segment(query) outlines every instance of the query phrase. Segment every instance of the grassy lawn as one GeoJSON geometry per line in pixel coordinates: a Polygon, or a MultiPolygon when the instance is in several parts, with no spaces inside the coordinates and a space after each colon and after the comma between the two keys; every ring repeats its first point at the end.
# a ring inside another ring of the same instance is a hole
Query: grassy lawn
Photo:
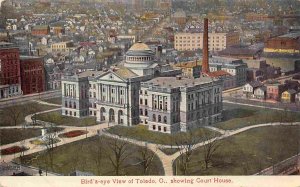
{"type": "MultiPolygon", "coordinates": [[[[109,143],[115,142],[111,138],[95,136],[83,140],[64,145],[54,148],[53,153],[53,167],[48,163],[49,170],[60,174],[67,175],[73,171],[78,170],[87,172],[91,172],[96,175],[103,175],[108,176],[115,175],[114,168],[109,158],[109,157],[113,155],[113,151],[108,147],[109,143]],[[100,158],[97,163],[97,157],[101,152],[102,156],[100,158]],[[97,149],[98,145],[103,145],[103,149],[97,149]]],[[[141,158],[140,147],[136,146],[132,144],[126,144],[126,149],[125,155],[130,154],[125,160],[123,165],[121,167],[121,175],[143,175],[143,169],[141,165],[141,158]]],[[[46,169],[47,165],[45,161],[47,156],[43,153],[36,153],[34,154],[25,156],[23,162],[29,165],[46,169]]],[[[159,159],[155,156],[151,165],[150,166],[148,175],[164,175],[162,165],[159,159]]]]}
{"type": "MultiPolygon", "coordinates": [[[[113,134],[120,135],[124,137],[126,137],[138,140],[145,141],[152,143],[154,143],[166,145],[176,145],[176,140],[183,139],[189,135],[189,133],[180,132],[172,135],[158,132],[149,131],[146,126],[142,125],[132,127],[118,126],[111,127],[108,131],[109,132],[113,134]]],[[[219,135],[219,133],[217,133],[208,129],[202,128],[200,128],[193,131],[193,135],[198,138],[199,138],[198,141],[201,141],[201,137],[205,135],[213,137],[214,136],[219,135]]]]}
{"type": "MultiPolygon", "coordinates": [[[[1,145],[9,144],[12,143],[35,137],[41,136],[41,129],[37,128],[31,128],[21,129],[18,128],[14,129],[0,129],[0,139],[1,145]]],[[[55,130],[56,132],[61,131],[64,129],[62,128],[54,127],[56,128],[53,128],[49,131],[48,132],[54,131],[55,130]]]]}
{"type": "Polygon", "coordinates": [[[0,133],[1,145],[9,144],[12,143],[27,139],[40,136],[41,134],[41,130],[39,129],[0,129],[0,133]]]}
{"type": "Polygon", "coordinates": [[[178,149],[170,148],[158,148],[167,155],[172,155],[177,152],[178,152],[178,149]]]}
{"type": "MultiPolygon", "coordinates": [[[[297,143],[300,141],[300,127],[292,126],[273,126],[267,127],[253,129],[220,141],[221,145],[217,150],[211,161],[209,169],[205,169],[203,158],[204,148],[199,148],[194,151],[191,158],[191,163],[189,164],[188,175],[252,175],[268,167],[272,166],[272,163],[277,163],[290,157],[296,155],[299,150],[297,143]]],[[[179,176],[182,172],[178,169],[179,176]]]]}
{"type": "Polygon", "coordinates": [[[49,103],[51,103],[61,105],[62,103],[62,98],[61,97],[55,98],[54,98],[42,100],[49,103]]]}
{"type": "Polygon", "coordinates": [[[228,104],[224,104],[223,121],[214,125],[215,126],[222,129],[229,130],[240,128],[247,126],[258,124],[274,122],[293,122],[300,121],[300,113],[298,113],[287,111],[282,111],[260,108],[252,107],[237,105],[228,104]]]}
{"type": "Polygon", "coordinates": [[[24,122],[26,116],[30,114],[32,114],[38,112],[49,110],[57,108],[57,107],[39,104],[37,103],[27,103],[27,104],[11,106],[11,107],[4,108],[1,110],[0,111],[0,126],[14,126],[15,124],[15,118],[16,120],[16,124],[19,125],[24,122]]]}
{"type": "Polygon", "coordinates": [[[52,112],[40,114],[37,115],[37,119],[40,120],[53,123],[57,125],[72,126],[78,126],[76,127],[85,126],[91,126],[96,125],[96,117],[77,118],[68,116],[63,116],[61,113],[61,111],[56,111],[52,112]]]}

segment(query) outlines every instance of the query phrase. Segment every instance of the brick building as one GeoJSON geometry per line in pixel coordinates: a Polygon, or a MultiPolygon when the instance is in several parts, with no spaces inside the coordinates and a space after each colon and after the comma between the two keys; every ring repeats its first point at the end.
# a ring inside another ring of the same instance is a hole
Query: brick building
{"type": "Polygon", "coordinates": [[[48,35],[50,34],[50,27],[47,25],[36,25],[38,26],[34,26],[32,29],[31,33],[33,36],[37,36],[48,35]]]}
{"type": "Polygon", "coordinates": [[[21,71],[21,77],[22,83],[21,81],[22,90],[24,95],[28,94],[44,92],[45,90],[45,72],[42,58],[29,56],[22,56],[20,57],[21,71]]]}
{"type": "Polygon", "coordinates": [[[300,32],[294,32],[296,33],[291,33],[283,35],[269,39],[265,44],[264,52],[267,53],[300,53],[300,32]]]}
{"type": "Polygon", "coordinates": [[[21,86],[20,69],[19,51],[18,47],[11,43],[1,42],[0,43],[0,99],[18,95],[22,94],[21,86]]]}

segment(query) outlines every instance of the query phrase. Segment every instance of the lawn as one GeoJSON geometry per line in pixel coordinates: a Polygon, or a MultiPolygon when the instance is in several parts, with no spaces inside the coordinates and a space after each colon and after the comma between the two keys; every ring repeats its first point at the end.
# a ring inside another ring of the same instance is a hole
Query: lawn
{"type": "Polygon", "coordinates": [[[298,113],[287,111],[281,111],[269,109],[260,108],[237,105],[229,104],[224,104],[223,119],[223,121],[214,125],[215,126],[219,128],[227,130],[231,130],[257,124],[260,124],[274,122],[293,122],[300,121],[300,113],[298,113]]]}
{"type": "MultiPolygon", "coordinates": [[[[50,171],[66,175],[76,170],[87,172],[90,172],[96,175],[100,175],[109,176],[115,175],[114,168],[109,158],[109,157],[113,155],[113,151],[108,147],[110,143],[114,143],[115,140],[105,137],[94,136],[83,140],[67,144],[54,148],[53,153],[53,167],[45,161],[48,160],[51,164],[49,157],[44,154],[46,153],[37,153],[30,155],[25,156],[22,163],[44,169],[48,168],[50,171]],[[101,145],[102,149],[99,149],[99,145],[101,145]],[[99,158],[98,156],[102,154],[99,158]]],[[[132,144],[126,143],[125,151],[124,155],[130,154],[129,155],[121,166],[121,171],[120,175],[143,175],[143,168],[141,165],[141,153],[139,150],[142,148],[132,144]]],[[[162,165],[159,159],[155,156],[151,165],[150,166],[148,175],[164,175],[162,165]]],[[[15,161],[19,162],[19,158],[15,161]]]]}
{"type": "MultiPolygon", "coordinates": [[[[205,169],[204,164],[204,156],[203,158],[204,151],[203,147],[197,149],[193,152],[189,166],[188,175],[252,175],[268,167],[272,166],[272,163],[277,163],[290,157],[297,154],[299,148],[297,144],[300,140],[300,127],[292,126],[272,126],[270,127],[256,128],[219,141],[220,145],[212,159],[208,169],[205,169]]],[[[181,173],[180,168],[177,171],[180,176],[181,173]]],[[[177,163],[179,166],[178,157],[177,159],[177,163]]],[[[173,165],[174,169],[175,171],[175,165],[173,165]]]]}
{"type": "MultiPolygon", "coordinates": [[[[0,139],[1,145],[9,144],[12,143],[36,137],[41,136],[41,129],[39,128],[29,128],[23,129],[18,128],[14,129],[0,129],[0,139]]],[[[61,131],[64,129],[62,128],[52,128],[50,132],[55,130],[56,132],[61,131]]]]}
{"type": "Polygon", "coordinates": [[[96,125],[96,117],[77,118],[68,116],[63,116],[61,113],[61,111],[55,111],[53,112],[52,112],[40,114],[37,115],[37,119],[42,121],[49,122],[53,123],[57,125],[71,126],[75,126],[79,127],[84,126],[91,126],[96,125]]]}
{"type": "Polygon", "coordinates": [[[178,149],[172,148],[159,148],[161,151],[167,155],[172,155],[177,152],[178,152],[178,149]]]}
{"type": "Polygon", "coordinates": [[[31,138],[40,136],[41,134],[41,129],[35,129],[32,128],[28,129],[0,129],[0,133],[1,145],[9,144],[12,143],[20,141],[31,138]]]}
{"type": "Polygon", "coordinates": [[[57,108],[57,107],[45,105],[40,104],[32,102],[33,103],[29,103],[21,105],[17,105],[9,107],[4,108],[1,110],[0,111],[0,126],[14,126],[15,124],[15,119],[16,121],[16,125],[19,125],[23,123],[27,115],[32,114],[38,112],[49,110],[57,108]]]}
{"type": "MultiPolygon", "coordinates": [[[[176,143],[181,143],[177,140],[183,140],[189,136],[189,133],[180,132],[172,135],[158,132],[149,131],[146,126],[142,125],[138,125],[138,126],[129,127],[121,126],[116,126],[112,127],[107,131],[110,133],[142,141],[146,141],[152,143],[167,145],[176,145],[176,143]]],[[[202,128],[200,128],[192,131],[195,138],[199,142],[204,135],[207,136],[211,137],[219,135],[219,133],[217,133],[208,129],[202,128]]]]}
{"type": "Polygon", "coordinates": [[[55,98],[54,98],[42,100],[49,103],[61,105],[62,103],[62,98],[61,97],[55,98]]]}

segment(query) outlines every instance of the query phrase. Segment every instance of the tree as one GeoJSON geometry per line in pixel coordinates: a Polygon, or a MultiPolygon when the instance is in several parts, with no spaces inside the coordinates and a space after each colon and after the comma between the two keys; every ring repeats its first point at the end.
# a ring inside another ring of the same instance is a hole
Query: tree
{"type": "Polygon", "coordinates": [[[101,136],[99,136],[96,142],[96,144],[94,144],[94,145],[90,147],[90,151],[92,156],[92,159],[97,168],[97,175],[101,175],[101,171],[102,159],[104,154],[103,139],[101,136]]]}
{"type": "Polygon", "coordinates": [[[47,168],[46,172],[46,176],[47,174],[48,166],[53,169],[54,157],[53,159],[54,155],[53,152],[54,146],[57,142],[57,128],[53,127],[53,125],[51,125],[51,126],[47,128],[47,132],[48,131],[45,137],[44,138],[44,144],[46,149],[45,150],[45,163],[47,168]]]}
{"type": "Polygon", "coordinates": [[[184,135],[182,134],[179,136],[178,137],[176,141],[177,148],[180,153],[179,162],[179,167],[181,171],[184,175],[187,175],[188,173],[188,165],[191,159],[190,159],[193,152],[193,150],[197,142],[198,142],[196,138],[191,131],[190,131],[188,135],[184,135]]]}
{"type": "Polygon", "coordinates": [[[203,149],[204,160],[205,164],[205,168],[208,169],[208,166],[216,152],[221,145],[220,141],[218,141],[218,138],[210,138],[213,136],[209,136],[209,134],[205,131],[203,131],[204,136],[203,137],[204,142],[203,149]]]}
{"type": "Polygon", "coordinates": [[[113,166],[115,171],[115,173],[117,176],[120,175],[120,172],[125,160],[132,154],[126,150],[128,150],[128,144],[125,142],[121,141],[117,139],[115,139],[109,142],[108,143],[108,147],[112,152],[112,154],[108,153],[108,155],[107,155],[113,166]]]}
{"type": "Polygon", "coordinates": [[[20,121],[21,118],[23,113],[23,108],[19,106],[10,106],[12,107],[7,107],[5,110],[5,116],[6,116],[11,120],[9,120],[11,124],[12,122],[14,126],[17,126],[19,121],[20,121]]]}
{"type": "Polygon", "coordinates": [[[143,168],[143,171],[144,175],[147,175],[149,171],[149,169],[153,161],[155,154],[154,152],[150,151],[147,147],[147,146],[143,147],[140,147],[138,150],[139,155],[141,155],[141,164],[143,168]]]}

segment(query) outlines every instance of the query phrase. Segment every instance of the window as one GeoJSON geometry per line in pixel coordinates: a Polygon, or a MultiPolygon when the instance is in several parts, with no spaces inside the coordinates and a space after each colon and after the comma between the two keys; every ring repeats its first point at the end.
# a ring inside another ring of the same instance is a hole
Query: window
{"type": "Polygon", "coordinates": [[[142,106],[143,102],[143,99],[140,99],[140,103],[142,106]]]}
{"type": "Polygon", "coordinates": [[[93,104],[94,108],[96,108],[96,103],[93,104]]]}
{"type": "Polygon", "coordinates": [[[156,130],[156,125],[153,125],[153,130],[156,130]]]}
{"type": "Polygon", "coordinates": [[[94,116],[96,116],[96,111],[94,111],[94,116]]]}
{"type": "Polygon", "coordinates": [[[74,102],[73,105],[74,109],[76,109],[76,102],[74,102]]]}
{"type": "Polygon", "coordinates": [[[145,91],[145,95],[147,95],[147,91],[145,91]]]}
{"type": "Polygon", "coordinates": [[[140,115],[143,115],[143,109],[140,109],[140,115]]]}
{"type": "Polygon", "coordinates": [[[147,99],[145,99],[145,104],[147,107],[148,102],[147,104],[147,99]]]}
{"type": "Polygon", "coordinates": [[[164,123],[167,124],[167,116],[164,116],[164,123]]]}
{"type": "Polygon", "coordinates": [[[167,130],[166,126],[165,128],[164,126],[164,132],[168,131],[167,130]]]}
{"type": "Polygon", "coordinates": [[[76,113],[76,112],[74,112],[74,116],[78,115],[76,113]]]}
{"type": "Polygon", "coordinates": [[[160,115],[158,115],[158,122],[162,122],[160,121],[162,120],[160,115]]]}
{"type": "Polygon", "coordinates": [[[65,107],[68,107],[67,101],[65,101],[65,107]]]}
{"type": "Polygon", "coordinates": [[[152,119],[152,121],[156,122],[156,116],[157,115],[153,114],[152,119]]]}
{"type": "Polygon", "coordinates": [[[158,131],[161,131],[161,126],[158,126],[158,131]]]}
{"type": "Polygon", "coordinates": [[[145,116],[148,116],[148,112],[146,108],[145,111],[145,116]]]}
{"type": "Polygon", "coordinates": [[[65,114],[66,115],[68,115],[68,111],[66,109],[65,114]]]}

